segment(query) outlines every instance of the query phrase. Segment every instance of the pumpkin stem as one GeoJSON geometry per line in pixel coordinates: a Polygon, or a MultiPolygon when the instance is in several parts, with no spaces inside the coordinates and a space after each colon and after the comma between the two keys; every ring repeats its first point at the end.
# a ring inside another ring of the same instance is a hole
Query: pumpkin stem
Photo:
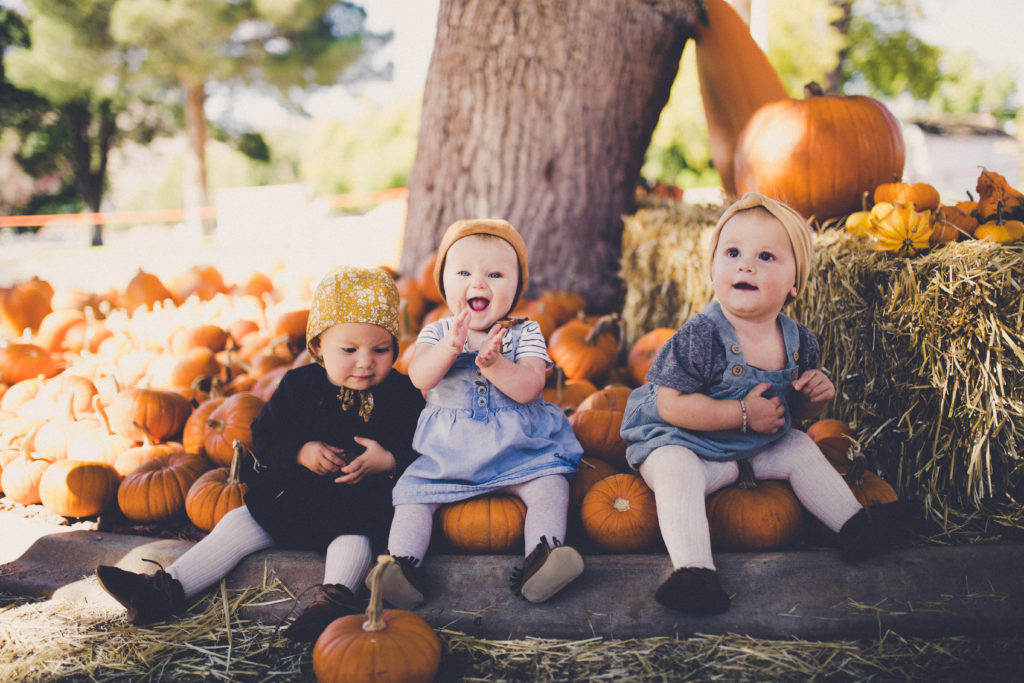
{"type": "Polygon", "coordinates": [[[853,464],[850,470],[844,477],[845,481],[851,486],[858,486],[863,484],[863,476],[866,466],[866,459],[863,457],[858,457],[853,459],[853,464]]]}
{"type": "Polygon", "coordinates": [[[739,471],[739,475],[737,481],[737,487],[744,490],[749,490],[756,489],[758,485],[752,466],[747,458],[737,461],[739,471]]]}
{"type": "Polygon", "coordinates": [[[153,440],[149,430],[145,426],[141,424],[132,418],[131,422],[133,426],[140,430],[143,434],[143,445],[148,448],[153,446],[153,440]]]}
{"type": "Polygon", "coordinates": [[[589,346],[594,346],[601,335],[606,333],[615,335],[621,346],[621,325],[619,325],[619,314],[614,312],[599,318],[585,338],[585,343],[589,346]]]}
{"type": "Polygon", "coordinates": [[[94,410],[100,417],[108,435],[112,435],[113,431],[110,426],[109,419],[106,411],[99,394],[93,395],[92,404],[94,410]]]}
{"type": "Polygon", "coordinates": [[[823,88],[816,81],[811,81],[804,86],[804,94],[805,98],[817,97],[825,95],[823,88]]]}
{"type": "Polygon", "coordinates": [[[380,577],[386,565],[396,562],[392,556],[386,554],[378,556],[378,562],[372,571],[370,588],[371,596],[366,612],[367,620],[362,624],[363,631],[372,632],[384,630],[388,627],[382,615],[383,611],[383,592],[380,586],[380,577]]]}
{"type": "Polygon", "coordinates": [[[243,457],[243,453],[245,446],[241,440],[235,439],[232,444],[233,450],[233,454],[229,471],[228,484],[234,484],[239,482],[239,476],[240,464],[243,457]]]}
{"type": "Polygon", "coordinates": [[[631,509],[630,503],[628,500],[621,497],[617,497],[612,505],[613,509],[619,512],[625,512],[631,509]]]}

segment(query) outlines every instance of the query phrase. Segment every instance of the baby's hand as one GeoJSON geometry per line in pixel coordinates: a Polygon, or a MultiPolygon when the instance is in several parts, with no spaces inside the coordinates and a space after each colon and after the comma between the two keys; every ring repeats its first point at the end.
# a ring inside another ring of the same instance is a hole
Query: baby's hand
{"type": "Polygon", "coordinates": [[[344,450],[318,441],[311,441],[301,446],[296,459],[298,464],[318,475],[323,475],[341,470],[345,465],[344,450]]]}
{"type": "Polygon", "coordinates": [[[376,441],[372,439],[361,437],[353,437],[356,443],[365,447],[365,451],[351,462],[340,469],[344,474],[335,479],[335,483],[352,484],[357,483],[367,476],[382,472],[388,472],[395,469],[396,463],[394,456],[376,441]]]}
{"type": "Polygon", "coordinates": [[[454,354],[461,353],[468,337],[469,328],[468,321],[471,313],[469,308],[465,308],[455,316],[451,329],[444,339],[448,349],[454,354]]]}
{"type": "Polygon", "coordinates": [[[768,397],[763,396],[764,392],[770,389],[770,385],[766,383],[759,383],[744,398],[748,414],[748,427],[758,433],[775,434],[785,423],[785,410],[781,400],[778,396],[768,397]]]}
{"type": "Polygon", "coordinates": [[[506,330],[497,324],[491,328],[481,346],[476,359],[476,364],[481,368],[487,368],[492,366],[501,355],[502,341],[506,330]]]}
{"type": "Polygon", "coordinates": [[[803,373],[798,379],[793,382],[793,386],[809,403],[818,404],[831,400],[835,394],[835,388],[830,379],[820,369],[812,369],[803,373]]]}

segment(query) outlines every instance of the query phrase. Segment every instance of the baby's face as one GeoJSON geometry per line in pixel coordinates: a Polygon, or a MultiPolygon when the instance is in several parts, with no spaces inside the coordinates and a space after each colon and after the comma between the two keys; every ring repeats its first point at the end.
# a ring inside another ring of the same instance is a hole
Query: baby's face
{"type": "Polygon", "coordinates": [[[514,301],[519,281],[519,270],[517,254],[512,246],[502,238],[486,235],[471,235],[455,242],[448,250],[442,274],[446,300],[449,307],[456,316],[468,307],[470,311],[469,328],[475,331],[485,331],[509,313],[514,301]]]}
{"type": "Polygon", "coordinates": [[[727,312],[741,318],[759,321],[774,318],[780,312],[788,297],[796,297],[796,263],[791,242],[783,225],[767,211],[754,209],[738,212],[723,226],[716,249],[711,276],[716,297],[727,312]]]}
{"type": "Polygon", "coordinates": [[[329,381],[336,386],[357,390],[364,390],[377,385],[389,375],[394,359],[393,337],[389,331],[377,325],[359,322],[336,323],[313,340],[312,345],[322,359],[329,381]]]}

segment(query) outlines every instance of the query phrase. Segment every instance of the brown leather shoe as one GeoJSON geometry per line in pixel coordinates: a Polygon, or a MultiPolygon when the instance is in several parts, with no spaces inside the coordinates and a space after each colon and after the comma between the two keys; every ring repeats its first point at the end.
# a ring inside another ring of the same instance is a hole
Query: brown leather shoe
{"type": "Polygon", "coordinates": [[[166,620],[185,611],[186,602],[182,585],[161,568],[156,573],[149,575],[134,573],[112,566],[101,565],[97,568],[96,575],[102,588],[127,609],[127,621],[138,626],[166,620]]]}
{"type": "Polygon", "coordinates": [[[683,567],[675,570],[657,589],[654,596],[656,601],[668,608],[694,616],[709,616],[722,613],[729,609],[730,599],[721,586],[715,571],[710,569],[697,567],[683,567]]]}
{"type": "Polygon", "coordinates": [[[358,602],[349,588],[340,584],[319,585],[317,594],[304,610],[283,632],[284,637],[301,642],[315,642],[327,626],[336,619],[352,614],[360,613],[365,609],[358,602]]]}

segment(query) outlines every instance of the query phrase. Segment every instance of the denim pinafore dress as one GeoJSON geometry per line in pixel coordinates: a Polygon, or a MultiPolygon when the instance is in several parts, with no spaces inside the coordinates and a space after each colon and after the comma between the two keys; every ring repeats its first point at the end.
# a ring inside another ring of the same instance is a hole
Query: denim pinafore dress
{"type": "Polygon", "coordinates": [[[778,318],[783,334],[786,353],[786,366],[779,370],[769,371],[747,364],[732,326],[725,317],[718,302],[713,300],[701,313],[712,320],[725,349],[727,362],[720,380],[709,388],[707,395],[716,399],[737,399],[745,397],[753,387],[760,383],[772,385],[764,396],[780,396],[785,412],[785,425],[773,434],[738,430],[692,431],[673,426],[660,418],[657,408],[657,385],[646,384],[634,390],[628,399],[620,434],[627,442],[627,461],[636,469],[654,449],[667,445],[679,445],[690,449],[702,458],[723,461],[743,459],[754,455],[779,439],[791,428],[791,413],[792,383],[799,375],[799,332],[796,322],[781,313],[778,318]]]}
{"type": "MultiPolygon", "coordinates": [[[[420,455],[404,472],[393,488],[393,504],[442,503],[461,500],[548,475],[575,473],[582,450],[563,411],[540,398],[525,404],[513,400],[491,384],[475,366],[476,351],[460,353],[446,376],[428,392],[425,408],[419,418],[412,446],[420,455]]],[[[514,362],[521,333],[521,324],[507,329],[501,354],[514,362]]]]}

